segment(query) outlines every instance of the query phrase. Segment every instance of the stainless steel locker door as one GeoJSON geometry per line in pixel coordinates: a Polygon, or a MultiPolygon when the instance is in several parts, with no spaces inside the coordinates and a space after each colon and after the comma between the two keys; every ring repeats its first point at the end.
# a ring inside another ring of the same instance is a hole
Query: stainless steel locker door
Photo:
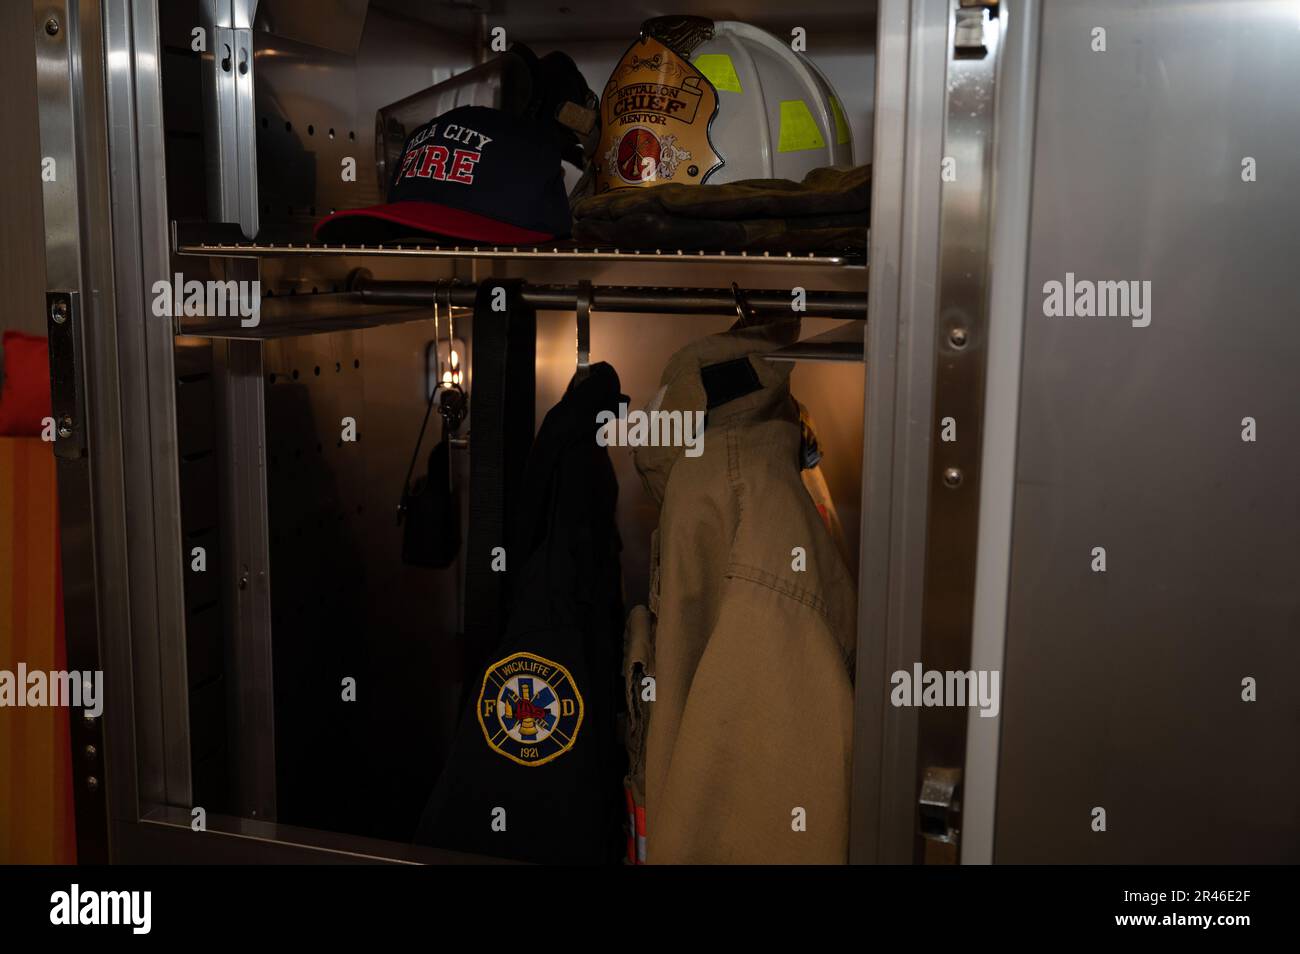
{"type": "Polygon", "coordinates": [[[1293,677],[1300,667],[1300,498],[1293,483],[1300,463],[1300,301],[1295,266],[1300,160],[1300,7],[1290,2],[1079,3],[1057,0],[1042,7],[1014,489],[1000,747],[991,860],[999,862],[1294,862],[1300,858],[1300,696],[1293,677]],[[1051,281],[1074,290],[1076,316],[1049,317],[1051,281]],[[1086,282],[1144,282],[1093,288],[1114,317],[1083,317],[1086,282]],[[1245,701],[1247,679],[1256,680],[1256,701],[1245,701]],[[1105,831],[1096,830],[1096,808],[1105,810],[1105,831]]]}

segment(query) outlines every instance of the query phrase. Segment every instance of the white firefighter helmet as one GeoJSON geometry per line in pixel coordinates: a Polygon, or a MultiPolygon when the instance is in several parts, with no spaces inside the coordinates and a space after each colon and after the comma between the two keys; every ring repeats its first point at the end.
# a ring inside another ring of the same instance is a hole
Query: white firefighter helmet
{"type": "Polygon", "coordinates": [[[811,60],[794,52],[788,43],[759,28],[741,22],[723,21],[714,23],[714,36],[691,52],[690,60],[718,90],[719,106],[709,138],[725,162],[707,181],[717,183],[756,178],[783,178],[798,181],[816,167],[853,165],[852,137],[842,104],[830,83],[811,60]]]}
{"type": "Polygon", "coordinates": [[[653,19],[617,65],[601,97],[602,133],[596,160],[596,192],[674,182],[689,184],[718,183],[757,178],[801,179],[814,168],[852,165],[852,137],[842,104],[827,79],[812,62],[769,33],[746,23],[682,17],[653,19]]]}

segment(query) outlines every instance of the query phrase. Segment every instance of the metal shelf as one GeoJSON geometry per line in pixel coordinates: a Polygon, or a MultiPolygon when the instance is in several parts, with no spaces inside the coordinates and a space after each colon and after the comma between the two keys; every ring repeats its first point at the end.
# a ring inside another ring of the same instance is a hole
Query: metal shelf
{"type": "MultiPolygon", "coordinates": [[[[865,269],[865,262],[841,255],[623,250],[584,248],[558,243],[547,248],[413,245],[359,246],[316,244],[302,240],[303,234],[263,228],[256,242],[247,241],[233,224],[172,223],[172,247],[178,255],[250,258],[313,256],[408,258],[465,258],[672,263],[712,263],[865,269]]],[[[366,269],[355,268],[347,275],[347,289],[335,293],[300,295],[267,295],[262,299],[259,325],[247,329],[229,318],[181,317],[180,333],[202,337],[262,340],[367,328],[429,319],[436,294],[450,305],[473,308],[478,291],[474,284],[415,281],[375,280],[366,269]]],[[[788,290],[732,288],[597,286],[587,286],[590,308],[601,311],[677,315],[730,314],[739,310],[741,301],[755,314],[787,312],[791,304],[788,290]]],[[[807,290],[806,313],[811,316],[853,319],[844,327],[769,354],[772,360],[862,361],[862,326],[867,304],[865,292],[807,290]]],[[[521,291],[524,300],[538,309],[576,310],[580,288],[573,285],[526,284],[521,291]]]]}
{"type": "Polygon", "coordinates": [[[819,335],[777,349],[764,355],[767,360],[779,362],[810,361],[861,362],[865,360],[865,320],[852,320],[819,335]]]}
{"type": "Polygon", "coordinates": [[[254,258],[302,256],[356,256],[400,258],[539,260],[668,263],[717,263],[733,265],[769,265],[861,268],[865,266],[865,255],[856,256],[850,252],[835,254],[801,254],[754,251],[695,251],[676,249],[648,250],[580,247],[568,242],[557,242],[542,246],[431,245],[419,242],[378,245],[334,245],[310,242],[300,235],[292,237],[269,235],[265,227],[260,241],[247,241],[235,226],[172,222],[173,249],[178,255],[247,257],[254,258]]]}

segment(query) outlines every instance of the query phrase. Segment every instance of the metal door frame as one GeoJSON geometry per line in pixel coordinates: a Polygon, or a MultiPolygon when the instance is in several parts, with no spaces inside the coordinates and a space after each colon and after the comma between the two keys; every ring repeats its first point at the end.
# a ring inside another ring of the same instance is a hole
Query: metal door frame
{"type": "MultiPolygon", "coordinates": [[[[1025,45],[1038,29],[1030,4],[976,0],[881,0],[878,24],[867,360],[858,649],[850,860],[859,863],[911,863],[918,859],[918,807],[923,771],[941,756],[945,768],[976,772],[975,859],[990,840],[992,790],[987,777],[996,774],[996,720],[936,714],[889,704],[891,675],[918,662],[962,669],[1000,668],[997,598],[1005,605],[1005,580],[992,571],[1006,554],[992,544],[1008,535],[1009,514],[988,515],[991,499],[1002,501],[1009,484],[1001,462],[983,474],[989,455],[1006,444],[1006,420],[985,435],[984,381],[990,368],[1018,367],[1019,339],[1000,320],[995,339],[990,339],[992,241],[1015,242],[1015,222],[1026,215],[1027,202],[1012,177],[1024,173],[1024,149],[1015,139],[1024,123],[1024,62],[1017,63],[1014,93],[1003,94],[1005,24],[1015,23],[1021,57],[1037,51],[1025,45]],[[1006,211],[995,217],[995,153],[989,142],[999,142],[1006,211]],[[985,53],[958,24],[976,22],[988,7],[985,53]],[[942,415],[959,419],[956,443],[937,441],[942,415]],[[942,162],[950,154],[966,163],[952,182],[941,179],[942,162]],[[980,613],[980,652],[972,653],[973,619],[980,613]]],[[[1002,309],[1017,283],[1010,272],[995,287],[1002,309]]],[[[955,861],[963,831],[947,856],[955,861]]],[[[1006,394],[999,388],[997,408],[1005,408],[1006,394]]]]}
{"type": "MultiPolygon", "coordinates": [[[[986,389],[971,648],[971,669],[1003,671],[1011,565],[1011,551],[1023,335],[1024,328],[1039,53],[1040,3],[1015,0],[1008,14],[997,93],[992,228],[990,258],[998,267],[990,275],[986,389]]],[[[976,708],[969,713],[965,760],[961,863],[992,864],[1002,710],[995,717],[984,719],[976,708]]]]}
{"type": "Polygon", "coordinates": [[[938,268],[939,202],[933,183],[941,146],[948,12],[947,0],[881,0],[878,18],[872,213],[868,259],[871,271],[868,301],[861,543],[850,862],[911,862],[917,725],[914,711],[886,706],[889,674],[919,657],[933,382],[933,338],[936,304],[933,278],[938,268]]]}
{"type": "Polygon", "coordinates": [[[33,19],[41,155],[54,161],[54,180],[43,184],[48,299],[58,295],[69,303],[70,320],[50,323],[53,356],[62,350],[73,356],[71,367],[52,367],[53,403],[69,415],[55,446],[60,514],[60,538],[68,666],[71,671],[104,670],[104,712],[100,719],[70,717],[78,855],[81,862],[106,862],[112,855],[109,818],[136,818],[137,790],[131,632],[130,540],[126,522],[127,478],[124,460],[112,248],[106,238],[112,234],[103,37],[98,3],[35,2],[33,19]]]}

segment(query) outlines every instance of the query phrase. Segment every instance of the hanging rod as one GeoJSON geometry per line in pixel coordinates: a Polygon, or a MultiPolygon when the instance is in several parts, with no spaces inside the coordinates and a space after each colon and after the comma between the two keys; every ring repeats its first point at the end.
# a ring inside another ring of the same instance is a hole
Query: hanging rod
{"type": "MultiPolygon", "coordinates": [[[[250,326],[233,317],[179,316],[181,335],[222,339],[262,340],[365,329],[431,319],[434,296],[457,307],[474,308],[479,284],[373,280],[365,269],[354,270],[343,292],[301,294],[265,292],[260,300],[259,319],[250,326]]],[[[741,310],[760,315],[792,314],[792,296],[788,289],[708,289],[661,287],[590,286],[587,306],[590,312],[650,313],[664,315],[737,315],[741,310]]],[[[866,320],[866,292],[805,291],[802,316],[866,320]]],[[[579,285],[524,284],[520,290],[524,301],[539,310],[578,311],[579,285]]],[[[829,356],[843,349],[840,345],[819,348],[829,356]]],[[[849,361],[860,354],[857,346],[853,345],[849,361]]]]}
{"type": "MultiPolygon", "coordinates": [[[[592,285],[589,290],[591,311],[672,314],[734,314],[738,305],[732,289],[710,289],[592,285]]],[[[446,295],[447,283],[411,281],[380,281],[363,276],[353,279],[349,293],[362,303],[379,305],[429,306],[435,294],[446,295]]],[[[867,293],[833,292],[806,290],[804,315],[861,320],[866,317],[867,293]]],[[[579,294],[579,285],[545,285],[524,284],[521,293],[524,302],[543,310],[575,310],[579,294]]],[[[791,313],[792,295],[789,289],[750,289],[739,293],[752,310],[760,314],[791,313]]],[[[465,284],[450,286],[451,304],[460,307],[474,307],[478,292],[478,285],[465,284]]]]}

